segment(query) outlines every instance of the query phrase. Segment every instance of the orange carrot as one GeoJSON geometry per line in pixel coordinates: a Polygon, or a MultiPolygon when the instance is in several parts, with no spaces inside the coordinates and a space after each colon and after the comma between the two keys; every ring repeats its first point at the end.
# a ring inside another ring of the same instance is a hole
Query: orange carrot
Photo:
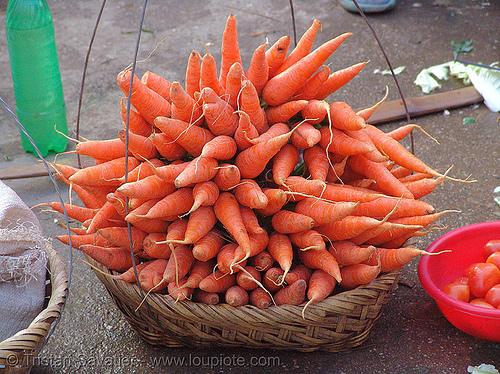
{"type": "Polygon", "coordinates": [[[297,213],[291,211],[285,210],[281,210],[273,215],[272,220],[272,227],[278,232],[283,234],[287,234],[300,232],[313,228],[315,223],[313,219],[303,214],[297,213]]]}
{"type": "Polygon", "coordinates": [[[258,131],[261,134],[267,125],[267,120],[265,112],[260,105],[260,99],[257,91],[249,79],[242,77],[242,86],[239,94],[239,98],[240,110],[248,114],[251,122],[258,131]]]}
{"type": "Polygon", "coordinates": [[[241,150],[251,147],[253,144],[249,140],[254,139],[259,137],[259,133],[253,124],[251,123],[250,118],[247,113],[238,110],[239,118],[238,126],[233,137],[238,146],[238,149],[241,150]]]}
{"type": "Polygon", "coordinates": [[[152,175],[136,181],[133,181],[123,184],[119,187],[118,187],[117,191],[125,195],[130,198],[137,198],[146,196],[150,199],[161,198],[166,196],[175,191],[175,187],[173,183],[169,182],[164,179],[159,177],[156,175],[152,175]]]}
{"type": "Polygon", "coordinates": [[[299,263],[299,264],[292,268],[288,274],[286,275],[285,280],[286,283],[291,284],[295,282],[300,279],[304,280],[307,284],[308,283],[312,274],[313,270],[303,264],[299,263]]]}
{"type": "Polygon", "coordinates": [[[220,75],[219,80],[222,87],[226,88],[226,77],[231,66],[236,62],[241,63],[241,57],[238,43],[237,26],[236,17],[232,14],[227,17],[227,19],[225,28],[223,33],[221,51],[221,60],[220,75]]]}
{"type": "Polygon", "coordinates": [[[204,87],[201,91],[200,98],[203,102],[203,113],[209,129],[215,136],[224,135],[233,136],[238,125],[239,119],[238,115],[234,113],[234,109],[224,100],[210,87],[204,87]]]}
{"type": "Polygon", "coordinates": [[[214,138],[214,135],[207,129],[197,126],[193,126],[186,122],[165,117],[157,117],[154,124],[160,128],[160,129],[194,157],[199,156],[204,145],[209,141],[214,138]]]}
{"type": "Polygon", "coordinates": [[[228,192],[222,192],[219,196],[214,205],[214,209],[216,216],[229,233],[243,249],[245,253],[250,253],[251,249],[251,245],[248,233],[245,227],[241,214],[239,204],[233,194],[228,192]]]}
{"type": "Polygon", "coordinates": [[[419,126],[415,124],[405,124],[407,125],[400,126],[393,130],[386,133],[386,135],[392,138],[397,141],[399,141],[403,139],[410,134],[413,130],[417,128],[425,133],[425,131],[419,126]]]}
{"type": "Polygon", "coordinates": [[[171,248],[166,242],[166,233],[154,232],[155,233],[150,233],[144,238],[143,243],[143,248],[147,255],[154,258],[159,258],[168,259],[171,254],[171,248]]]}
{"type": "Polygon", "coordinates": [[[324,225],[328,223],[338,221],[352,214],[356,209],[359,203],[349,202],[331,202],[325,201],[312,197],[306,197],[297,203],[295,207],[295,212],[311,217],[314,220],[315,226],[324,225]]]}
{"type": "MultiPolygon", "coordinates": [[[[71,235],[72,247],[78,249],[80,246],[89,244],[96,245],[102,247],[112,247],[116,245],[114,243],[106,239],[102,236],[98,234],[92,234],[84,233],[86,234],[71,235]]],[[[69,245],[69,236],[70,235],[66,234],[56,236],[56,238],[64,244],[69,245]]]]}
{"type": "Polygon", "coordinates": [[[272,173],[274,182],[279,185],[283,185],[285,180],[289,177],[298,163],[300,154],[298,148],[291,144],[285,144],[278,152],[273,158],[272,173]]]}
{"type": "Polygon", "coordinates": [[[264,272],[271,268],[274,262],[274,260],[268,251],[264,250],[255,256],[251,257],[248,261],[249,265],[253,266],[259,271],[264,272]]]}
{"type": "Polygon", "coordinates": [[[315,19],[312,24],[304,33],[288,56],[275,73],[276,75],[281,73],[301,59],[309,54],[313,46],[316,36],[322,25],[319,20],[315,19]]]}
{"type": "Polygon", "coordinates": [[[48,206],[54,210],[58,212],[63,214],[65,209],[69,217],[76,220],[80,222],[90,219],[98,212],[98,209],[93,209],[72,204],[57,202],[52,202],[50,203],[44,203],[36,205],[38,206],[48,206]]]}
{"type": "Polygon", "coordinates": [[[131,238],[129,238],[129,232],[127,227],[105,227],[97,230],[97,234],[105,238],[109,242],[116,246],[127,248],[130,252],[130,241],[132,241],[132,247],[135,253],[143,248],[143,242],[144,238],[149,234],[135,227],[130,227],[131,234],[131,238]]]}
{"type": "Polygon", "coordinates": [[[203,111],[200,103],[199,103],[185,91],[179,82],[173,82],[171,86],[170,95],[172,103],[171,110],[171,118],[179,119],[194,125],[201,125],[203,122],[203,111]]]}
{"type": "Polygon", "coordinates": [[[307,295],[308,301],[302,311],[302,315],[305,319],[305,311],[308,306],[313,303],[317,303],[322,301],[326,299],[333,291],[337,283],[334,277],[320,269],[316,269],[311,276],[308,286],[307,295]]]}
{"type": "Polygon", "coordinates": [[[193,301],[202,303],[206,305],[217,305],[219,302],[219,296],[217,293],[213,292],[207,292],[197,288],[198,289],[194,289],[193,296],[193,301]]]}
{"type": "Polygon", "coordinates": [[[333,72],[329,77],[323,84],[316,94],[314,99],[322,100],[326,99],[330,95],[346,84],[351,80],[363,69],[367,62],[361,62],[340,70],[333,72]]]}
{"type": "Polygon", "coordinates": [[[205,157],[199,156],[190,162],[190,164],[175,178],[174,185],[178,188],[180,188],[192,185],[197,183],[206,181],[210,180],[217,174],[218,170],[218,163],[216,159],[211,157],[205,157]]]}
{"type": "Polygon", "coordinates": [[[237,307],[245,305],[249,303],[249,295],[247,291],[243,288],[237,285],[235,285],[231,287],[225,292],[225,299],[226,303],[234,307],[237,307]]]}
{"type": "Polygon", "coordinates": [[[423,254],[428,254],[424,251],[413,247],[387,248],[377,247],[376,250],[375,255],[368,259],[364,261],[365,264],[372,265],[376,265],[379,263],[376,261],[380,261],[380,266],[381,272],[387,272],[399,269],[411,262],[415,258],[423,254]]]}
{"type": "Polygon", "coordinates": [[[301,110],[302,117],[310,123],[313,124],[317,124],[323,121],[326,117],[329,111],[329,105],[326,101],[322,100],[313,99],[308,101],[307,105],[301,110]]]}
{"type": "Polygon", "coordinates": [[[234,190],[234,195],[239,203],[244,206],[254,209],[261,209],[266,207],[268,202],[267,196],[263,193],[260,187],[255,180],[251,179],[242,179],[234,190]]]}
{"type": "Polygon", "coordinates": [[[374,253],[376,249],[374,246],[358,245],[355,244],[351,241],[346,240],[342,241],[335,241],[328,247],[328,251],[333,254],[340,266],[345,266],[352,265],[357,263],[361,263],[366,260],[370,258],[374,253]]]}
{"type": "Polygon", "coordinates": [[[176,302],[188,299],[190,299],[195,289],[186,286],[187,281],[188,279],[187,275],[177,281],[169,282],[167,288],[168,293],[176,302]]]}
{"type": "Polygon", "coordinates": [[[170,102],[170,91],[171,83],[164,78],[150,71],[146,71],[141,77],[141,81],[145,86],[154,91],[164,98],[170,102]]]}
{"type": "Polygon", "coordinates": [[[274,296],[274,300],[277,305],[298,305],[302,303],[305,299],[306,295],[307,283],[303,280],[298,280],[298,281],[291,284],[292,285],[287,286],[276,292],[274,296]]]}
{"type": "Polygon", "coordinates": [[[290,270],[292,266],[293,256],[293,252],[292,243],[288,235],[275,232],[270,235],[269,239],[268,248],[269,253],[278,263],[283,271],[283,281],[286,276],[290,270]]]}
{"type": "Polygon", "coordinates": [[[315,230],[310,229],[297,233],[293,233],[289,234],[290,239],[295,246],[301,251],[310,250],[326,250],[326,245],[321,234],[320,234],[315,230]]]}
{"type": "Polygon", "coordinates": [[[175,161],[171,163],[163,166],[157,167],[154,170],[155,175],[161,178],[167,182],[169,182],[173,184],[175,180],[178,176],[190,163],[190,161],[183,162],[181,161],[175,161]]]}
{"type": "Polygon", "coordinates": [[[284,271],[278,267],[270,267],[265,273],[262,279],[262,282],[265,288],[271,292],[276,292],[282,288],[284,271]]]}
{"type": "Polygon", "coordinates": [[[330,104],[330,121],[331,125],[338,129],[343,130],[359,130],[365,128],[366,124],[364,119],[356,114],[352,108],[346,103],[341,101],[337,101],[330,104]]]}
{"type": "Polygon", "coordinates": [[[330,70],[328,66],[324,66],[301,86],[297,90],[292,97],[293,100],[310,100],[314,98],[322,84],[329,78],[330,70]]]}
{"type": "Polygon", "coordinates": [[[124,143],[118,138],[114,138],[116,139],[100,140],[78,142],[75,147],[75,151],[80,155],[93,157],[94,159],[107,161],[115,159],[124,157],[126,154],[126,149],[124,143]]]}
{"type": "Polygon", "coordinates": [[[308,196],[321,196],[327,185],[323,181],[319,180],[312,180],[299,176],[289,176],[284,183],[284,187],[282,187],[290,196],[290,201],[298,201],[308,196]]]}
{"type": "Polygon", "coordinates": [[[153,132],[150,136],[151,140],[155,146],[159,154],[164,158],[170,161],[178,160],[183,158],[187,153],[185,149],[166,134],[162,132],[153,132]]]}
{"type": "Polygon", "coordinates": [[[131,170],[138,166],[140,162],[136,159],[132,157],[128,157],[128,161],[127,165],[124,157],[102,163],[98,165],[92,166],[79,170],[69,178],[69,181],[79,185],[91,186],[95,186],[99,187],[104,186],[118,186],[120,183],[119,178],[124,175],[127,167],[131,170]]]}
{"type": "Polygon", "coordinates": [[[287,56],[288,49],[290,45],[291,41],[291,37],[287,35],[282,37],[275,42],[265,53],[266,60],[269,67],[269,75],[268,73],[269,78],[273,77],[278,69],[286,58],[287,56]]]}
{"type": "MultiPolygon", "coordinates": [[[[236,267],[234,269],[230,266],[233,264],[235,256],[235,251],[238,246],[238,243],[228,243],[223,246],[220,250],[217,255],[217,267],[221,272],[225,274],[230,273],[235,273],[241,270],[240,268],[236,267]]],[[[241,266],[245,266],[244,262],[241,266]]]]}
{"type": "Polygon", "coordinates": [[[209,275],[211,274],[213,269],[215,265],[215,261],[207,261],[207,262],[195,260],[190,270],[188,275],[186,275],[186,281],[175,290],[179,291],[180,289],[189,288],[193,289],[198,288],[200,282],[209,275]]]}
{"type": "Polygon", "coordinates": [[[225,92],[223,98],[231,107],[235,110],[239,109],[239,99],[238,99],[241,88],[241,81],[244,73],[241,63],[235,62],[230,68],[227,75],[226,79],[226,83],[225,92]]]}
{"type": "MultiPolygon", "coordinates": [[[[120,247],[105,247],[97,245],[91,244],[85,244],[77,248],[93,259],[102,265],[111,270],[122,272],[128,270],[132,265],[132,259],[130,251],[124,248],[120,247]]],[[[138,263],[138,257],[134,260],[138,263]]]]}
{"type": "Polygon", "coordinates": [[[352,34],[346,33],[323,44],[281,73],[270,79],[262,91],[262,97],[265,102],[270,105],[275,106],[282,104],[291,98],[294,92],[321,66],[340,45],[344,41],[352,34]]]}
{"type": "Polygon", "coordinates": [[[407,182],[402,184],[413,194],[414,199],[420,199],[434,191],[437,186],[442,182],[445,177],[444,174],[442,177],[436,178],[425,178],[418,180],[407,182]]]}
{"type": "MultiPolygon", "coordinates": [[[[333,182],[331,183],[341,182],[342,184],[344,177],[344,172],[345,174],[347,160],[349,156],[346,156],[339,162],[334,163],[328,170],[328,173],[326,179],[327,182],[333,182]]],[[[363,186],[358,186],[361,187],[363,186]]]]}
{"type": "Polygon", "coordinates": [[[367,153],[372,151],[373,147],[366,143],[347,135],[343,132],[333,127],[325,126],[320,128],[321,138],[319,143],[321,147],[331,152],[338,154],[347,156],[367,153]]]}
{"type": "Polygon", "coordinates": [[[325,250],[321,250],[319,251],[299,251],[299,257],[303,264],[311,269],[320,269],[326,272],[335,278],[336,281],[340,283],[342,280],[341,270],[334,256],[329,252],[325,250]]]}
{"type": "Polygon", "coordinates": [[[224,243],[224,239],[222,233],[216,229],[212,229],[209,233],[195,243],[194,244],[192,249],[193,255],[197,260],[202,261],[207,261],[210,259],[215,257],[220,249],[224,243]]]}
{"type": "Polygon", "coordinates": [[[236,284],[236,278],[235,274],[228,274],[230,273],[223,274],[221,271],[217,270],[212,273],[201,281],[199,285],[200,289],[206,292],[211,292],[222,293],[226,291],[232,286],[236,284]]]}
{"type": "MultiPolygon", "coordinates": [[[[142,161],[151,159],[157,157],[158,152],[154,144],[150,138],[140,135],[129,132],[128,137],[128,149],[137,159],[142,161]]],[[[126,145],[127,138],[126,134],[126,130],[123,129],[118,132],[118,136],[121,141],[126,145]]]]}
{"type": "MultiPolygon", "coordinates": [[[[134,76],[132,86],[131,103],[140,114],[145,118],[148,123],[153,124],[156,117],[161,116],[169,116],[170,114],[171,104],[158,93],[150,89],[136,77],[134,76]]],[[[118,74],[117,79],[117,83],[125,95],[128,98],[131,78],[131,71],[125,70],[118,74]]]]}
{"type": "Polygon", "coordinates": [[[243,271],[238,272],[236,276],[236,281],[239,286],[248,291],[251,291],[258,287],[256,281],[259,282],[261,281],[261,273],[252,266],[245,266],[243,271]]]}
{"type": "Polygon", "coordinates": [[[321,139],[321,134],[319,130],[314,127],[311,123],[306,122],[302,122],[297,128],[295,132],[292,135],[290,140],[292,144],[294,144],[297,148],[302,149],[306,149],[311,147],[319,143],[321,139]]]}
{"type": "Polygon", "coordinates": [[[366,121],[370,120],[369,119],[378,107],[384,102],[388,95],[388,90],[386,90],[385,96],[379,101],[375,104],[370,107],[359,110],[356,113],[357,115],[362,117],[366,121]]]}
{"type": "Polygon", "coordinates": [[[209,53],[206,47],[206,53],[203,57],[201,61],[200,82],[200,90],[202,90],[206,87],[208,87],[215,91],[218,96],[223,95],[224,89],[219,80],[217,74],[217,66],[214,57],[209,53]]]}
{"type": "Polygon", "coordinates": [[[391,217],[400,217],[431,214],[436,212],[435,208],[430,204],[423,201],[411,199],[397,199],[386,197],[381,197],[370,202],[363,202],[359,204],[353,213],[353,215],[367,216],[375,218],[382,218],[391,212],[391,217]]]}
{"type": "Polygon", "coordinates": [[[272,300],[270,295],[264,289],[260,288],[256,288],[250,292],[250,296],[249,299],[250,304],[255,306],[260,309],[265,309],[272,305],[272,300]]]}
{"type": "Polygon", "coordinates": [[[149,265],[150,261],[145,261],[147,262],[137,263],[134,272],[134,267],[132,266],[128,269],[120,274],[111,275],[109,274],[106,275],[116,280],[120,280],[128,283],[132,283],[136,282],[137,277],[136,279],[135,270],[139,276],[139,273],[147,266],[149,265]]]}
{"type": "Polygon", "coordinates": [[[361,285],[365,285],[376,279],[380,272],[380,266],[378,265],[355,264],[340,268],[342,279],[339,283],[342,288],[346,289],[353,289],[361,285]]]}
{"type": "Polygon", "coordinates": [[[121,183],[125,183],[125,176],[128,182],[126,183],[140,180],[144,178],[155,174],[153,169],[164,165],[163,161],[157,158],[154,158],[140,164],[135,168],[129,171],[127,175],[122,177],[119,179],[121,183]]]}
{"type": "Polygon", "coordinates": [[[217,222],[213,208],[209,206],[202,206],[190,213],[185,234],[183,240],[177,241],[171,241],[172,243],[185,244],[192,244],[196,242],[209,233],[214,227],[217,222]]]}
{"type": "MultiPolygon", "coordinates": [[[[135,109],[131,108],[128,114],[128,127],[129,131],[140,135],[147,136],[151,135],[154,132],[152,124],[148,123],[141,114],[139,114],[135,109]]],[[[123,128],[127,129],[126,128],[127,124],[127,101],[124,97],[121,100],[121,109],[120,113],[122,118],[123,124],[123,128]]]]}
{"type": "Polygon", "coordinates": [[[259,96],[265,84],[267,83],[269,75],[269,67],[268,62],[266,58],[266,53],[265,49],[268,45],[267,42],[255,49],[251,59],[249,67],[245,74],[247,78],[251,81],[257,92],[259,96]]]}
{"type": "Polygon", "coordinates": [[[163,276],[163,280],[168,283],[172,282],[176,282],[187,274],[193,265],[195,261],[191,250],[189,246],[185,245],[179,245],[172,248],[172,253],[164,270],[163,276]]]}
{"type": "Polygon", "coordinates": [[[238,167],[232,164],[228,163],[221,163],[218,168],[218,172],[213,178],[213,180],[221,191],[228,191],[236,187],[239,183],[241,179],[240,171],[238,167]]]}
{"type": "Polygon", "coordinates": [[[228,160],[234,157],[237,151],[237,145],[235,141],[232,137],[225,135],[219,135],[214,138],[208,142],[204,145],[200,156],[205,157],[210,157],[214,158],[218,160],[228,160]]]}
{"type": "Polygon", "coordinates": [[[242,218],[248,233],[251,234],[261,234],[265,232],[265,228],[264,230],[260,225],[257,217],[253,209],[250,208],[245,206],[241,206],[240,209],[242,216],[242,218]]]}
{"type": "Polygon", "coordinates": [[[218,198],[219,193],[219,189],[216,184],[212,181],[204,181],[196,184],[193,188],[193,205],[187,213],[188,214],[196,210],[201,206],[212,206],[218,198]]]}
{"type": "Polygon", "coordinates": [[[147,218],[159,218],[166,217],[183,214],[190,210],[193,204],[192,188],[187,187],[183,187],[178,189],[170,194],[166,196],[155,204],[144,216],[147,218]]]}
{"type": "Polygon", "coordinates": [[[193,99],[195,96],[195,92],[200,92],[200,85],[201,67],[200,63],[201,57],[199,52],[193,50],[190,54],[187,65],[186,69],[185,80],[185,90],[193,99]]]}
{"type": "Polygon", "coordinates": [[[256,255],[265,250],[268,244],[269,240],[269,236],[265,230],[264,231],[256,234],[249,234],[250,246],[249,251],[244,250],[240,245],[235,249],[235,253],[233,262],[230,267],[233,269],[239,267],[241,270],[241,263],[246,263],[247,259],[256,255]]]}
{"type": "Polygon", "coordinates": [[[318,179],[316,180],[326,181],[328,175],[328,171],[330,166],[326,151],[319,145],[315,145],[311,147],[304,150],[303,155],[304,161],[310,174],[312,179],[318,179]]]}
{"type": "Polygon", "coordinates": [[[269,106],[265,111],[266,118],[268,124],[280,123],[281,122],[286,122],[305,108],[307,104],[307,100],[296,100],[292,101],[288,101],[279,105],[273,106],[269,106]]]}
{"type": "Polygon", "coordinates": [[[279,136],[287,134],[290,130],[290,128],[287,124],[283,123],[276,123],[272,125],[260,135],[254,138],[246,137],[247,141],[254,145],[260,143],[265,142],[279,136]]]}
{"type": "Polygon", "coordinates": [[[144,291],[149,292],[155,291],[156,292],[166,288],[168,283],[163,282],[162,279],[163,273],[169,261],[165,259],[156,259],[149,261],[149,265],[144,268],[139,274],[139,282],[141,287],[144,291]]]}
{"type": "Polygon", "coordinates": [[[99,228],[106,227],[110,221],[117,220],[121,218],[118,214],[114,206],[111,202],[107,201],[98,211],[92,218],[90,224],[87,228],[87,233],[95,233],[99,228]]]}
{"type": "Polygon", "coordinates": [[[265,208],[256,210],[260,215],[265,216],[270,216],[274,214],[280,210],[287,202],[287,197],[286,193],[282,189],[274,188],[263,188],[262,190],[268,199],[268,203],[265,208]]]}
{"type": "MultiPolygon", "coordinates": [[[[328,183],[324,189],[319,191],[322,192],[321,197],[328,200],[335,201],[345,201],[360,202],[371,201],[385,196],[381,194],[368,189],[363,189],[363,188],[344,185],[334,184],[328,183]]],[[[315,194],[311,190],[311,194],[315,196],[321,196],[319,195],[315,194]]]]}
{"type": "Polygon", "coordinates": [[[383,222],[374,218],[361,216],[347,216],[341,220],[330,223],[314,228],[319,232],[327,237],[332,241],[347,240],[355,237],[365,231],[374,227],[380,226],[383,222]]]}

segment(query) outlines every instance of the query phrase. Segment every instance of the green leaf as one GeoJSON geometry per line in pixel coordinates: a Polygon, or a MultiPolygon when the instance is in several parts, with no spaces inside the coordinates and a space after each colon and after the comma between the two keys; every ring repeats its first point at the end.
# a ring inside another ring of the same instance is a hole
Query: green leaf
{"type": "Polygon", "coordinates": [[[454,59],[458,59],[459,54],[471,52],[473,49],[472,42],[474,41],[470,40],[463,40],[458,43],[454,42],[456,41],[451,41],[452,47],[453,45],[454,55],[454,59]]]}
{"type": "Polygon", "coordinates": [[[475,119],[471,117],[464,117],[462,123],[464,124],[462,125],[467,125],[475,123],[475,119]]]}

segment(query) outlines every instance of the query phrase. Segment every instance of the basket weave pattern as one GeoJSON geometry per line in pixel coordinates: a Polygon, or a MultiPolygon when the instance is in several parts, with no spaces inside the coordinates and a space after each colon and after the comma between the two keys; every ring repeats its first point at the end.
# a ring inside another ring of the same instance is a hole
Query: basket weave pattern
{"type": "Polygon", "coordinates": [[[61,311],[67,295],[67,275],[65,269],[65,265],[55,250],[51,248],[47,250],[48,262],[48,281],[46,289],[46,298],[48,302],[45,308],[38,315],[27,328],[20,331],[13,336],[1,342],[0,343],[0,374],[23,373],[28,373],[31,369],[33,365],[34,359],[38,354],[44,344],[52,324],[55,321],[60,317],[61,311]]]}
{"type": "MultiPolygon", "coordinates": [[[[150,293],[143,303],[145,293],[134,284],[118,281],[97,271],[95,273],[110,294],[114,302],[130,324],[146,342],[156,346],[178,347],[182,346],[199,347],[235,347],[281,349],[303,351],[323,350],[333,352],[345,351],[361,345],[369,336],[375,323],[382,313],[383,308],[397,285],[401,270],[383,274],[370,284],[334,295],[319,303],[310,305],[305,311],[305,320],[302,316],[303,306],[273,306],[267,309],[259,309],[253,306],[234,307],[224,304],[212,306],[188,301],[175,302],[171,296],[150,293]]],[[[93,260],[89,259],[94,266],[107,273],[111,274],[107,269],[93,260]]]]}

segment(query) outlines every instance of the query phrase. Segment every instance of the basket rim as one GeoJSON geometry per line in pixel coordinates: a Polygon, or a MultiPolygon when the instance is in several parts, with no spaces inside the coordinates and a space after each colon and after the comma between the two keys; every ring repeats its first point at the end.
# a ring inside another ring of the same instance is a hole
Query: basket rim
{"type": "Polygon", "coordinates": [[[49,301],[45,308],[35,317],[28,327],[18,332],[0,343],[0,362],[15,353],[21,355],[23,355],[28,352],[32,358],[42,347],[53,323],[60,317],[63,306],[66,300],[68,288],[68,278],[64,263],[57,252],[51,245],[47,245],[44,249],[48,257],[47,266],[47,271],[50,278],[50,284],[51,288],[49,301]]]}

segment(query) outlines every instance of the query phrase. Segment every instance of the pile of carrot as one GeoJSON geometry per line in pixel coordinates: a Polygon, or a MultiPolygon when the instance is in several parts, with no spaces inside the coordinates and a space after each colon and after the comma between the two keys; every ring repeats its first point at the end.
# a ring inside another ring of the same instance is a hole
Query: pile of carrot
{"type": "MultiPolygon", "coordinates": [[[[419,126],[409,124],[387,133],[367,123],[378,104],[357,112],[344,102],[327,103],[325,99],[356,76],[366,64],[360,63],[332,73],[325,62],[351,34],[345,33],[313,49],[315,38],[322,24],[316,19],[292,49],[290,36],[282,37],[270,46],[266,43],[256,48],[247,70],[243,68],[239,49],[236,18],[230,15],[222,37],[221,61],[217,63],[207,48],[204,56],[194,50],[188,58],[184,85],[148,71],[139,79],[126,69],[118,74],[117,83],[125,95],[121,102],[123,127],[114,139],[78,142],[75,152],[95,159],[95,165],[79,169],[55,163],[57,174],[78,195],[84,206],[64,204],[68,215],[81,223],[81,227],[73,228],[72,245],[115,273],[113,278],[127,282],[138,282],[145,292],[165,293],[177,300],[187,299],[208,304],[227,303],[234,306],[250,304],[260,308],[286,304],[318,303],[338,291],[351,289],[373,281],[382,273],[401,268],[424,251],[405,245],[409,238],[425,234],[443,213],[421,199],[445,179],[454,179],[431,168],[406,149],[400,142],[419,126]]],[[[53,209],[62,212],[61,203],[49,203],[53,209]]],[[[56,238],[69,244],[68,234],[56,238]]]]}

